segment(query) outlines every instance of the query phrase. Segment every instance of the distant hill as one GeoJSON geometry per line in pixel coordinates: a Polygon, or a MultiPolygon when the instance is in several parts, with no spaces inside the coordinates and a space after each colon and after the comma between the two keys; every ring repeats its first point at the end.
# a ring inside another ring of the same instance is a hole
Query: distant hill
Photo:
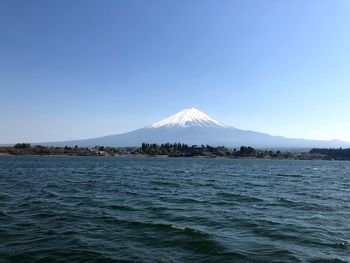
{"type": "Polygon", "coordinates": [[[301,149],[350,147],[350,143],[344,141],[336,140],[325,141],[319,140],[293,139],[280,136],[273,136],[268,134],[252,131],[243,130],[228,126],[211,118],[204,113],[194,108],[190,108],[179,112],[165,119],[144,128],[125,133],[89,139],[55,142],[40,143],[40,144],[50,146],[77,146],[92,147],[97,145],[118,147],[139,146],[144,142],[149,143],[154,143],[179,142],[191,145],[206,145],[234,147],[239,147],[243,145],[248,145],[257,148],[286,149],[301,149]]]}

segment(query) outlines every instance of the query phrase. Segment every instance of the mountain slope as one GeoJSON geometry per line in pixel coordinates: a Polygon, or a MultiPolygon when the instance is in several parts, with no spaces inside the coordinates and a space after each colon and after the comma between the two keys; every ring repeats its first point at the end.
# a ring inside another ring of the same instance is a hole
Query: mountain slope
{"type": "Polygon", "coordinates": [[[42,143],[45,145],[66,146],[72,146],[77,145],[90,147],[99,145],[119,147],[130,146],[140,146],[142,142],[156,143],[177,142],[185,143],[191,145],[195,144],[199,145],[204,144],[208,144],[214,146],[222,145],[230,147],[238,147],[242,145],[247,145],[259,148],[296,148],[333,147],[350,147],[349,143],[337,140],[329,141],[310,140],[285,138],[280,136],[273,136],[263,133],[256,132],[237,129],[223,124],[211,118],[207,115],[197,109],[191,108],[179,112],[165,119],[144,128],[121,134],[113,135],[90,139],[48,143],[42,143]]]}

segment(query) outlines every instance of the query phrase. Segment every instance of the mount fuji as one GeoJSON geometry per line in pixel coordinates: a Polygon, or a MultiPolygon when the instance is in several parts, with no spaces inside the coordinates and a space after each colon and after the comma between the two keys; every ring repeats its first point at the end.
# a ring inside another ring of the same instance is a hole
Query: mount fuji
{"type": "Polygon", "coordinates": [[[72,146],[76,145],[80,146],[91,147],[98,145],[105,146],[121,147],[132,146],[140,146],[143,142],[154,143],[178,142],[193,145],[205,145],[235,147],[239,147],[243,145],[259,148],[276,149],[289,149],[323,147],[327,148],[350,147],[350,143],[338,140],[323,141],[319,140],[293,139],[280,136],[274,136],[263,133],[238,129],[224,124],[213,119],[204,113],[194,108],[190,108],[181,111],[169,117],[143,128],[126,133],[89,139],[68,141],[47,143],[41,143],[42,145],[61,146],[72,146]]]}

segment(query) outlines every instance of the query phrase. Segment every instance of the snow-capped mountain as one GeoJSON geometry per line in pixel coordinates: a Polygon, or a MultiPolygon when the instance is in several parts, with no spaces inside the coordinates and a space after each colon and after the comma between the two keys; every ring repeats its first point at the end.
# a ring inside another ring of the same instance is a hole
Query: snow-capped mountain
{"type": "Polygon", "coordinates": [[[217,146],[221,145],[229,147],[239,147],[243,145],[259,148],[289,149],[323,147],[331,148],[338,147],[350,147],[350,143],[343,141],[336,140],[328,141],[297,139],[286,138],[281,136],[272,136],[268,134],[257,132],[238,129],[221,123],[213,119],[204,113],[194,108],[190,108],[181,111],[169,117],[154,123],[144,128],[121,134],[113,135],[90,139],[47,143],[39,143],[43,145],[58,146],[72,146],[77,145],[87,147],[92,147],[98,145],[119,147],[132,146],[140,146],[143,142],[154,143],[178,142],[193,145],[207,145],[217,146]]]}
{"type": "Polygon", "coordinates": [[[202,112],[194,108],[189,108],[191,109],[186,109],[179,112],[167,118],[160,121],[154,123],[147,128],[177,127],[179,127],[186,128],[195,126],[204,127],[226,127],[223,124],[209,117],[209,116],[202,112]]]}

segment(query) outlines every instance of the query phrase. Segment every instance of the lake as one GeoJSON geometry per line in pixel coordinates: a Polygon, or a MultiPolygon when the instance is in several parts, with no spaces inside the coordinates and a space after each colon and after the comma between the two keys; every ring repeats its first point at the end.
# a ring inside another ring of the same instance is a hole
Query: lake
{"type": "Polygon", "coordinates": [[[194,158],[105,157],[32,156],[0,156],[0,262],[248,262],[350,262],[350,162],[342,161],[249,160],[204,159],[194,158]]]}

